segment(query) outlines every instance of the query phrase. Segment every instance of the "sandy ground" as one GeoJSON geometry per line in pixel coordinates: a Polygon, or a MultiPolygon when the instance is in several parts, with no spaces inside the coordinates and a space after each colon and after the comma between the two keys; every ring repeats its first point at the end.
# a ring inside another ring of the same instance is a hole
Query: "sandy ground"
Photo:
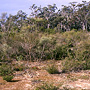
{"type": "MultiPolygon", "coordinates": [[[[0,77],[0,90],[35,90],[35,88],[43,84],[44,83],[52,84],[59,87],[59,90],[67,90],[64,88],[67,88],[69,90],[90,90],[90,70],[83,71],[70,73],[66,73],[54,74],[49,74],[45,69],[49,64],[53,64],[53,63],[59,66],[60,66],[60,61],[55,62],[51,61],[47,61],[42,62],[32,62],[28,63],[29,70],[28,68],[25,72],[21,71],[16,72],[15,75],[14,80],[13,78],[12,82],[7,82],[0,77]]],[[[59,69],[61,68],[59,67],[58,67],[59,69]]],[[[24,61],[23,63],[25,63],[24,61]]]]}

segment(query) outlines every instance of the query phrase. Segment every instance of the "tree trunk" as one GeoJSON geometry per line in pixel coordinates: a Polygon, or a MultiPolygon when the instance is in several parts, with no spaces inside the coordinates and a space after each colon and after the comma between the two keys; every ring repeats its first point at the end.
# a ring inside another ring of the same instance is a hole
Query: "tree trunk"
{"type": "Polygon", "coordinates": [[[85,29],[85,25],[83,21],[82,28],[84,32],[85,29]]]}
{"type": "Polygon", "coordinates": [[[50,28],[50,24],[48,24],[47,26],[48,30],[50,28]]]}
{"type": "Polygon", "coordinates": [[[86,20],[85,24],[86,32],[87,30],[87,22],[86,20]]]}

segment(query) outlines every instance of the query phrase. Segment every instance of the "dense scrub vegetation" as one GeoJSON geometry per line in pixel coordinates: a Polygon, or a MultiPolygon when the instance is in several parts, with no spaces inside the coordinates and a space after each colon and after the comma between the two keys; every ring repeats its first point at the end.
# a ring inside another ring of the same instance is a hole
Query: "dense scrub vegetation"
{"type": "Polygon", "coordinates": [[[4,64],[0,65],[0,76],[3,76],[3,79],[9,82],[13,79],[13,72],[14,72],[10,64],[6,65],[7,64],[4,64]]]}
{"type": "MultiPolygon", "coordinates": [[[[85,2],[84,0],[82,4],[78,4],[74,2],[70,3],[70,6],[62,6],[64,7],[60,10],[58,10],[55,4],[53,5],[49,5],[46,7],[37,7],[35,4],[29,8],[33,11],[32,12],[30,17],[27,17],[27,14],[22,11],[20,11],[16,14],[18,15],[11,15],[7,16],[6,12],[2,14],[0,20],[0,75],[5,76],[4,79],[6,79],[8,74],[9,75],[13,75],[13,74],[9,72],[12,72],[12,69],[11,69],[5,68],[11,65],[12,65],[12,61],[19,61],[23,60],[28,61],[34,61],[53,60],[62,60],[62,72],[68,72],[72,71],[85,70],[90,69],[90,32],[89,34],[90,28],[90,2],[85,2]],[[7,63],[7,65],[4,69],[3,67],[4,63],[6,65],[7,63]]],[[[17,66],[13,67],[13,70],[18,71],[24,70],[23,66],[17,66]]],[[[49,68],[48,70],[52,70],[52,68],[55,69],[55,67],[51,67],[51,69],[49,68]]],[[[48,71],[51,73],[53,73],[53,71],[48,71]]],[[[9,80],[12,79],[12,76],[11,76],[9,80]]]]}
{"type": "MultiPolygon", "coordinates": [[[[75,70],[75,71],[83,69],[90,69],[90,37],[89,33],[80,31],[76,31],[72,30],[73,31],[70,31],[62,33],[50,34],[44,33],[32,32],[34,33],[28,32],[17,32],[19,33],[11,32],[1,32],[1,36],[0,53],[0,62],[9,63],[11,63],[11,61],[20,61],[20,60],[35,61],[50,60],[64,60],[64,63],[61,64],[64,66],[63,71],[68,71],[68,70],[72,71],[75,70]]],[[[15,70],[19,69],[16,66],[15,70]]],[[[21,69],[23,69],[20,65],[21,69]]]]}
{"type": "Polygon", "coordinates": [[[59,33],[54,34],[40,33],[36,32],[32,33],[28,32],[24,33],[20,32],[19,33],[9,32],[11,33],[7,32],[5,33],[1,32],[1,38],[0,42],[1,40],[0,49],[0,60],[2,61],[9,60],[7,61],[12,60],[32,60],[30,61],[37,60],[49,60],[47,59],[61,60],[66,58],[80,60],[84,61],[85,60],[90,58],[89,55],[90,57],[89,52],[90,54],[89,47],[90,44],[88,43],[90,42],[89,37],[90,39],[89,33],[87,33],[80,31],[75,32],[73,29],[72,31],[70,31],[63,33],[59,34],[59,33]]]}

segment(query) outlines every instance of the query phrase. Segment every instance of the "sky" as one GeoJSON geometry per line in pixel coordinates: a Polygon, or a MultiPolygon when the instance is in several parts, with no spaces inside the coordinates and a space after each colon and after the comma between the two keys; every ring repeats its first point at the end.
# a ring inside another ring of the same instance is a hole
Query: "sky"
{"type": "MultiPolygon", "coordinates": [[[[9,14],[15,15],[15,13],[16,15],[18,11],[21,10],[27,13],[28,14],[30,14],[30,9],[28,8],[34,4],[36,4],[38,6],[42,5],[41,6],[43,7],[49,5],[51,5],[56,4],[58,8],[61,8],[61,5],[67,5],[71,2],[76,2],[80,3],[83,1],[81,0],[0,0],[0,16],[1,14],[1,13],[6,12],[9,14]]],[[[85,0],[88,1],[90,0],[85,0]]]]}

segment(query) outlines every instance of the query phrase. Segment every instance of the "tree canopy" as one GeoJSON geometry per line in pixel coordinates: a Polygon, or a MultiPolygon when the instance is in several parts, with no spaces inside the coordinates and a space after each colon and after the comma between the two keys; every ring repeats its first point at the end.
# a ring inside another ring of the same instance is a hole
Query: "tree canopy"
{"type": "Polygon", "coordinates": [[[30,8],[29,7],[31,13],[30,14],[29,18],[26,13],[22,11],[23,10],[18,11],[16,15],[9,15],[8,17],[7,13],[2,13],[1,17],[0,18],[0,31],[4,32],[5,31],[21,31],[21,28],[26,27],[28,31],[34,31],[39,30],[37,31],[48,32],[50,31],[59,32],[71,31],[73,29],[81,30],[86,31],[90,31],[90,2],[82,1],[82,3],[72,2],[70,2],[68,6],[62,5],[62,8],[61,9],[57,8],[56,4],[51,5],[47,5],[47,7],[36,6],[34,3],[30,8]]]}

